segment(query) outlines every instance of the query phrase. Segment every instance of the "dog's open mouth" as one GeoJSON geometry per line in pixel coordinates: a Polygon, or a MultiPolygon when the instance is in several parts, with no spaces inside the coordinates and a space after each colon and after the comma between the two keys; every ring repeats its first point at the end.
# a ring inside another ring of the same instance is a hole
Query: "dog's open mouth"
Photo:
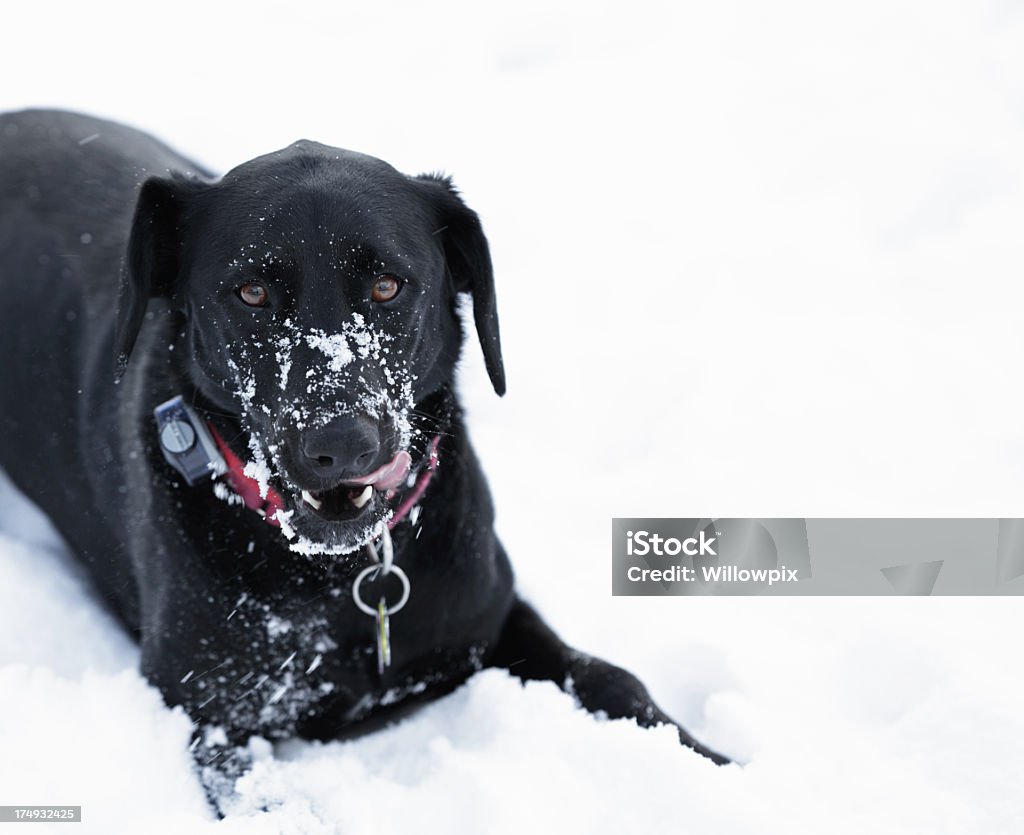
{"type": "Polygon", "coordinates": [[[325,491],[315,492],[304,490],[300,494],[303,502],[319,516],[328,521],[338,522],[354,520],[367,510],[372,501],[374,489],[370,484],[363,487],[349,487],[342,485],[325,491]]]}
{"type": "Polygon", "coordinates": [[[411,458],[408,452],[400,451],[387,463],[370,473],[357,479],[347,480],[323,491],[302,490],[300,494],[302,502],[316,514],[327,521],[342,522],[355,520],[372,507],[375,492],[387,493],[397,488],[407,476],[411,466],[411,458]]]}

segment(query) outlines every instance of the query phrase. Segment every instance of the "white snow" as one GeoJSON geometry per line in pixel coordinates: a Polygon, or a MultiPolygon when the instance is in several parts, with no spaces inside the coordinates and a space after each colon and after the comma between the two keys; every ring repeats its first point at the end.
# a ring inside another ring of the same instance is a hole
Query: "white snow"
{"type": "Polygon", "coordinates": [[[243,498],[233,491],[229,485],[222,481],[213,481],[212,486],[213,493],[216,497],[230,505],[240,505],[244,504],[243,498]]]}
{"type": "Polygon", "coordinates": [[[447,168],[483,222],[492,246],[510,394],[494,398],[472,339],[461,370],[470,428],[498,508],[498,527],[523,589],[565,638],[638,673],[668,712],[744,765],[716,768],[677,746],[670,731],[593,720],[550,684],[522,685],[493,670],[396,726],[348,743],[253,745],[257,760],[236,811],[214,821],[190,766],[188,722],[137,675],[138,651],[90,596],[38,514],[4,489],[0,562],[0,803],[82,803],[82,832],[527,832],[839,833],[1017,835],[1024,819],[1018,599],[628,599],[609,596],[610,516],[1019,516],[1024,505],[1024,338],[1024,156],[1024,11],[1012,2],[719,3],[521,4],[503,9],[445,0],[439,4],[328,5],[276,20],[209,4],[179,3],[178,14],[276,61],[255,65],[231,51],[207,50],[194,65],[156,61],[136,15],[97,22],[103,3],[66,7],[55,30],[42,7],[21,9],[0,55],[1,108],[55,104],[131,121],[220,170],[304,136],[372,153],[409,172],[447,168]],[[51,46],[41,55],[30,33],[43,29],[51,46]],[[312,87],[295,96],[297,72],[312,87]]]}
{"type": "Polygon", "coordinates": [[[269,482],[272,475],[271,471],[262,454],[262,449],[253,443],[250,443],[250,451],[253,452],[254,460],[247,461],[243,468],[243,475],[257,482],[259,489],[260,498],[266,499],[269,491],[269,482]]]}
{"type": "Polygon", "coordinates": [[[307,335],[306,340],[310,347],[321,351],[328,357],[330,369],[335,372],[339,371],[353,360],[354,356],[344,335],[340,333],[329,335],[320,332],[307,335]]]}

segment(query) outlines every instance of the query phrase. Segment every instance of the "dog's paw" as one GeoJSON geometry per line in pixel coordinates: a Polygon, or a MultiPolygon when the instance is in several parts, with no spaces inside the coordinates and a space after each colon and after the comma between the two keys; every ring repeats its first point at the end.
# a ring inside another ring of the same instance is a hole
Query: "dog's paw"
{"type": "Polygon", "coordinates": [[[574,653],[569,675],[562,687],[575,698],[580,705],[595,714],[601,714],[611,719],[632,718],[643,728],[666,724],[676,728],[681,743],[719,765],[728,764],[731,760],[702,744],[657,706],[642,683],[631,673],[607,662],[581,653],[574,653]]]}

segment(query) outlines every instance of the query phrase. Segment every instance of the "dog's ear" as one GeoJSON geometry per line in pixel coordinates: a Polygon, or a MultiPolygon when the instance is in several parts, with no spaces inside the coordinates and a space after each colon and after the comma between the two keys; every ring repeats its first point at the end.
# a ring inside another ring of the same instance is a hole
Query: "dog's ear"
{"type": "Polygon", "coordinates": [[[152,177],[143,184],[138,196],[122,269],[114,341],[114,380],[120,380],[126,370],[128,361],[146,313],[149,299],[161,296],[168,297],[172,294],[179,263],[179,227],[183,200],[186,194],[196,189],[199,184],[195,181],[173,176],[168,178],[152,177]]]}
{"type": "Polygon", "coordinates": [[[448,177],[435,174],[425,174],[414,178],[414,182],[424,191],[437,212],[438,228],[435,233],[441,240],[448,269],[456,292],[469,293],[472,297],[476,329],[482,348],[488,375],[497,394],[503,395],[506,389],[505,376],[501,349],[492,264],[487,241],[477,214],[466,206],[448,177]]]}

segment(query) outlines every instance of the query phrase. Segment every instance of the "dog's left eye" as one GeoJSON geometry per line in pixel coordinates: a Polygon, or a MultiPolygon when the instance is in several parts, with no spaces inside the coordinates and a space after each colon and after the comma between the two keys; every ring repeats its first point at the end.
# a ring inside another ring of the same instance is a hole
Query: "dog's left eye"
{"type": "Polygon", "coordinates": [[[261,284],[257,282],[247,282],[239,287],[237,291],[239,298],[247,305],[253,307],[262,307],[266,306],[269,300],[269,294],[266,288],[261,284]]]}
{"type": "Polygon", "coordinates": [[[383,274],[376,277],[373,286],[371,297],[373,301],[378,303],[390,301],[397,295],[402,286],[401,280],[394,276],[389,274],[383,274]]]}

